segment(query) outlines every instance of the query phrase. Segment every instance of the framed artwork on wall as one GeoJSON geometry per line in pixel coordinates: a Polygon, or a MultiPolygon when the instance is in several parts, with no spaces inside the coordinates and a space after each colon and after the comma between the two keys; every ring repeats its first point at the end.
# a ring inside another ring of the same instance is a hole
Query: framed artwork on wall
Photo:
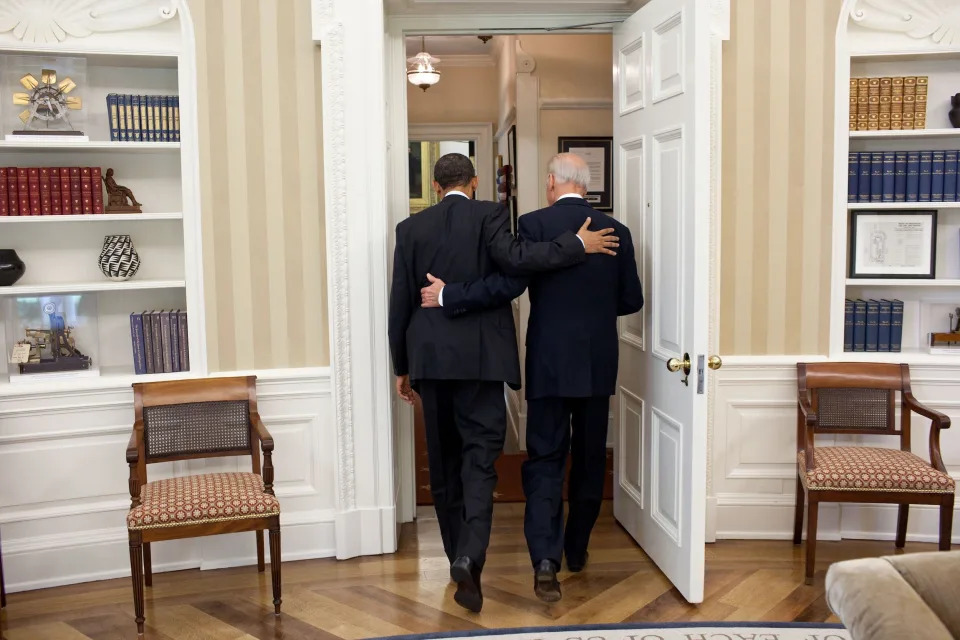
{"type": "Polygon", "coordinates": [[[412,141],[408,142],[408,151],[409,165],[408,174],[409,178],[410,208],[411,213],[420,211],[430,206],[432,188],[430,176],[431,170],[431,143],[426,141],[412,141]]]}
{"type": "Polygon", "coordinates": [[[613,212],[613,155],[612,150],[613,144],[612,137],[559,137],[558,142],[558,151],[562,153],[573,153],[583,158],[591,169],[591,180],[586,197],[587,201],[597,210],[607,212],[613,212]]]}
{"type": "Polygon", "coordinates": [[[905,210],[889,212],[867,211],[851,211],[851,228],[849,276],[853,278],[898,278],[931,279],[936,277],[937,210],[910,211],[905,210]]]}

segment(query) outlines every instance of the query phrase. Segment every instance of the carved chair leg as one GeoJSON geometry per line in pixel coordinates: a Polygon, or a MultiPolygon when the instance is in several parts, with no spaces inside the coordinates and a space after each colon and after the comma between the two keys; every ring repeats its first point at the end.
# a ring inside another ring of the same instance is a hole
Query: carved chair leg
{"type": "Polygon", "coordinates": [[[140,531],[129,531],[129,537],[130,557],[135,613],[138,632],[138,636],[142,636],[144,632],[144,595],[143,572],[143,552],[142,537],[140,531]]]}
{"type": "Polygon", "coordinates": [[[151,547],[150,543],[145,542],[143,545],[143,559],[145,583],[146,587],[152,587],[152,568],[151,547]]]}
{"type": "Polygon", "coordinates": [[[940,509],[940,531],[939,550],[948,552],[951,548],[952,526],[955,496],[951,493],[944,497],[940,509]]]}
{"type": "Polygon", "coordinates": [[[798,546],[802,541],[802,534],[805,494],[803,485],[798,476],[797,481],[797,485],[795,511],[794,534],[793,543],[798,546]]]}
{"type": "Polygon", "coordinates": [[[257,530],[256,533],[257,555],[257,562],[258,572],[265,572],[264,540],[264,535],[263,530],[257,530]]]}
{"type": "Polygon", "coordinates": [[[805,582],[808,585],[812,585],[815,567],[815,560],[817,536],[818,503],[814,493],[816,492],[811,492],[807,508],[808,516],[806,543],[805,582]]]}
{"type": "Polygon", "coordinates": [[[907,530],[909,511],[909,504],[899,504],[896,538],[895,545],[897,549],[903,549],[905,545],[906,534],[907,530]]]}
{"type": "Polygon", "coordinates": [[[280,615],[281,599],[281,543],[279,519],[278,517],[275,522],[271,523],[269,533],[270,555],[273,595],[273,602],[275,609],[275,615],[280,615]]]}

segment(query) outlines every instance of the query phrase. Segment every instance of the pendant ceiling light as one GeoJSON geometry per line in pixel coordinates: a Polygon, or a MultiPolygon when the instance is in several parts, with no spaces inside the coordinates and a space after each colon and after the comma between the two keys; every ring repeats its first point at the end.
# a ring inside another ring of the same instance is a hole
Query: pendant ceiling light
{"type": "Polygon", "coordinates": [[[407,75],[409,82],[425,91],[440,81],[440,72],[437,66],[441,61],[427,53],[425,49],[425,38],[421,37],[421,51],[415,56],[408,59],[408,65],[407,75]]]}

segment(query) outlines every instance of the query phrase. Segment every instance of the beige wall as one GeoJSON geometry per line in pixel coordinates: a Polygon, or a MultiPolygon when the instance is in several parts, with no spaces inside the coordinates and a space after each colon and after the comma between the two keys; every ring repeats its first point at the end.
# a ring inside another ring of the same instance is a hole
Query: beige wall
{"type": "Polygon", "coordinates": [[[495,126],[498,119],[497,70],[496,66],[472,67],[444,67],[441,61],[442,76],[440,82],[426,91],[407,83],[408,121],[411,123],[489,123],[495,126]]]}
{"type": "Polygon", "coordinates": [[[727,354],[826,354],[828,347],[829,282],[831,263],[834,37],[841,3],[834,0],[735,0],[732,4],[732,36],[723,49],[723,112],[720,353],[727,354]]]}
{"type": "Polygon", "coordinates": [[[310,0],[188,0],[195,21],[198,59],[200,164],[204,278],[210,370],[214,371],[329,365],[323,206],[320,52],[311,35],[310,0]]]}
{"type": "MultiPolygon", "coordinates": [[[[561,98],[565,99],[612,100],[612,86],[611,63],[612,37],[608,35],[529,35],[520,37],[522,49],[535,58],[537,65],[533,74],[539,78],[541,99],[561,98]]],[[[558,150],[558,137],[589,136],[605,137],[613,135],[612,109],[566,110],[547,109],[540,112],[539,154],[541,162],[541,175],[545,170],[545,165],[558,150]]],[[[545,190],[540,189],[540,206],[547,206],[545,190]]],[[[536,179],[542,183],[543,174],[536,179]]]]}

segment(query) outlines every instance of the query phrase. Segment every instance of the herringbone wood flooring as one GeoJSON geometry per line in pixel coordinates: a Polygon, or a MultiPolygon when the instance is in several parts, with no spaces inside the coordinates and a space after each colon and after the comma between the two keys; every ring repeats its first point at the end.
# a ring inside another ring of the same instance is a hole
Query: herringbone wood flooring
{"type": "MultiPolygon", "coordinates": [[[[469,614],[455,605],[435,521],[426,516],[404,529],[398,554],[339,562],[331,559],[284,563],[283,570],[283,615],[276,619],[272,613],[269,570],[259,575],[253,567],[208,571],[194,570],[155,575],[154,587],[147,589],[147,637],[155,640],[262,639],[333,640],[448,630],[642,621],[728,620],[749,621],[834,621],[824,601],[823,575],[829,563],[842,559],[893,553],[893,542],[821,542],[818,546],[818,578],[814,586],[803,586],[801,550],[787,541],[725,541],[707,546],[706,602],[696,606],[688,605],[605,509],[592,538],[590,562],[583,574],[563,573],[563,601],[551,606],[541,602],[532,595],[532,577],[522,531],[522,505],[499,505],[484,580],[485,605],[481,615],[469,614]]],[[[129,578],[10,595],[1,626],[6,640],[95,640],[136,638],[129,578]]],[[[933,550],[935,545],[908,545],[908,551],[933,550]]]]}

